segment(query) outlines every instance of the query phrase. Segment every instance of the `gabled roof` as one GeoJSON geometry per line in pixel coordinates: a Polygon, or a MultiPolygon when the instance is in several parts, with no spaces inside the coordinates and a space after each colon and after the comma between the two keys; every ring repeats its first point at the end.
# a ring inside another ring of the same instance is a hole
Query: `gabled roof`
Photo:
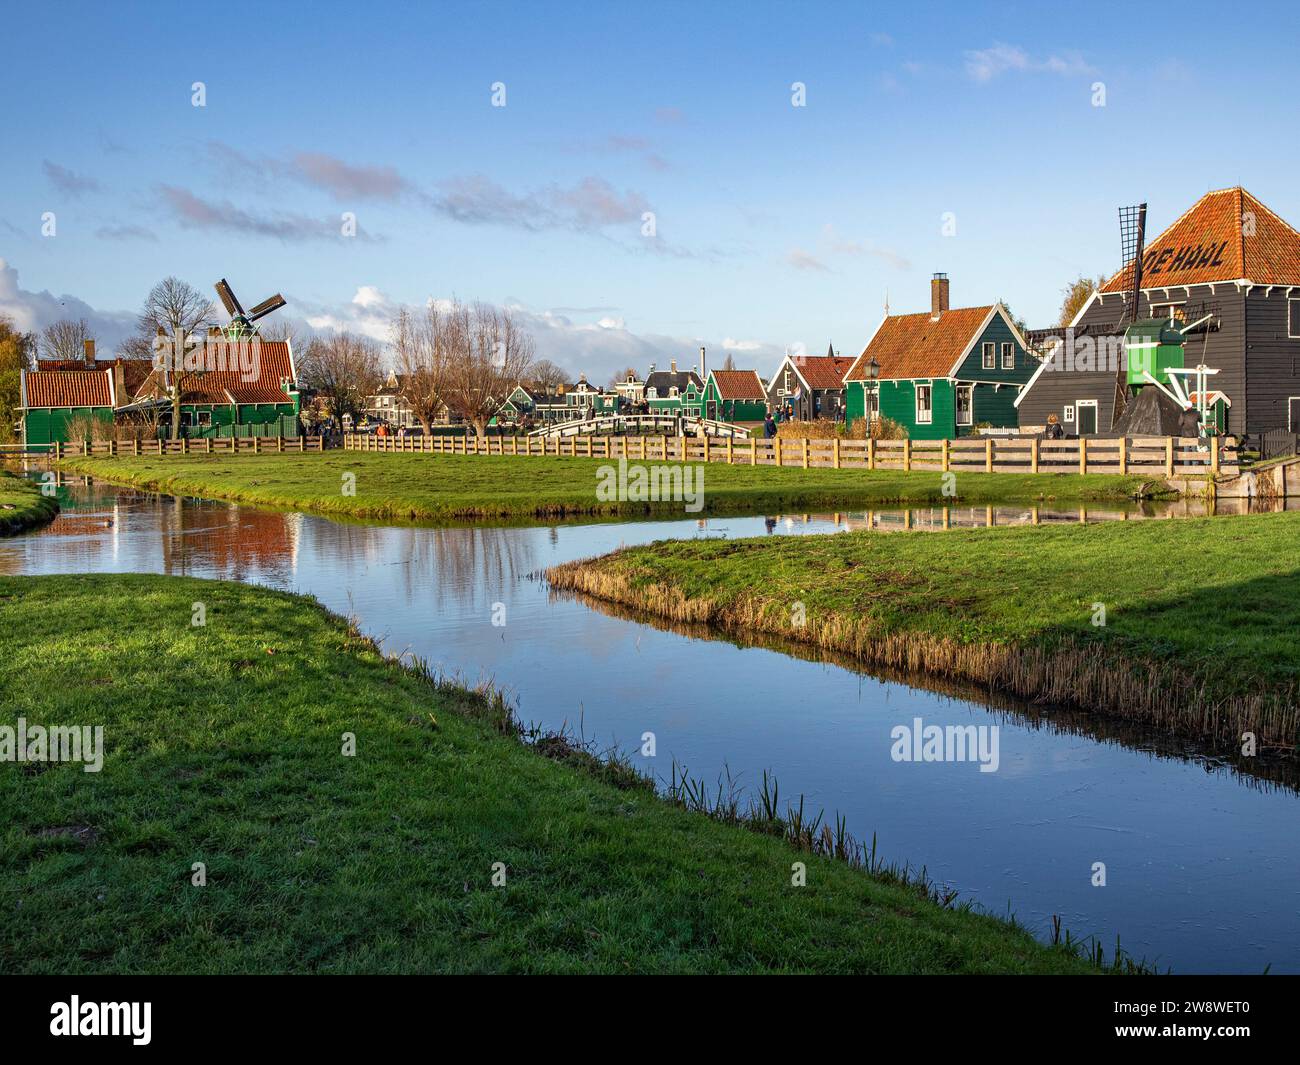
{"type": "Polygon", "coordinates": [[[788,360],[806,386],[813,389],[838,389],[843,387],[844,378],[856,359],[845,356],[790,356],[788,360]]]}
{"type": "Polygon", "coordinates": [[[927,312],[886,317],[875,334],[846,374],[845,381],[862,381],[868,378],[866,367],[873,357],[880,366],[879,379],[947,378],[999,305],[978,307],[948,309],[936,320],[927,312]]]}
{"type": "Polygon", "coordinates": [[[656,398],[668,398],[671,388],[676,387],[679,393],[684,393],[690,383],[694,383],[697,391],[703,389],[703,383],[698,375],[694,370],[682,371],[671,371],[657,370],[648,374],[645,383],[647,392],[652,388],[656,390],[656,398]]]}
{"type": "Polygon", "coordinates": [[[709,376],[715,381],[720,398],[724,400],[760,400],[766,402],[767,396],[763,382],[755,370],[712,370],[709,376]]]}
{"type": "MultiPolygon", "coordinates": [[[[184,403],[211,404],[271,404],[288,402],[289,398],[280,383],[286,379],[296,387],[296,375],[289,343],[285,341],[259,341],[256,363],[247,374],[240,370],[213,370],[188,376],[184,384],[182,399],[184,403]]],[[[225,359],[226,365],[238,366],[239,353],[234,343],[223,338],[204,338],[213,359],[225,359]]],[[[134,398],[166,392],[161,372],[155,369],[143,383],[134,398]]]]}
{"type": "Polygon", "coordinates": [[[39,370],[22,372],[22,406],[28,408],[114,407],[114,395],[111,370],[39,370]]]}
{"type": "MultiPolygon", "coordinates": [[[[1209,192],[1196,201],[1185,213],[1147,245],[1143,259],[1143,289],[1147,289],[1240,280],[1266,285],[1300,285],[1300,233],[1240,186],[1209,192]]],[[[1103,293],[1127,291],[1132,285],[1132,266],[1130,262],[1100,288],[1103,293]]]]}

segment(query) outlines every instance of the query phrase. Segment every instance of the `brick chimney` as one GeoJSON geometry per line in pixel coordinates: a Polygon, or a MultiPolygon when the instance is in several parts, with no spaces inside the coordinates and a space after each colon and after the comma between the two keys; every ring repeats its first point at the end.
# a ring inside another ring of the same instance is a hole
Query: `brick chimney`
{"type": "Polygon", "coordinates": [[[83,341],[84,360],[87,367],[94,369],[96,362],[96,346],[94,338],[88,338],[83,341]]]}
{"type": "Polygon", "coordinates": [[[704,346],[700,346],[700,373],[702,378],[707,378],[707,369],[706,350],[704,346]]]}
{"type": "Polygon", "coordinates": [[[932,320],[936,321],[950,308],[949,281],[947,273],[934,273],[931,283],[932,320]]]}

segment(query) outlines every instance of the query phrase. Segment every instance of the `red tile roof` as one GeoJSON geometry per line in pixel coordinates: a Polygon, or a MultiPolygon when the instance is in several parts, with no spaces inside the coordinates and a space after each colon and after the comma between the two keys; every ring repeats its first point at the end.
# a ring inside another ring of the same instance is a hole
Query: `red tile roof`
{"type": "MultiPolygon", "coordinates": [[[[1147,289],[1247,279],[1257,284],[1300,285],[1300,233],[1240,186],[1207,193],[1155,239],[1148,242],[1143,259],[1143,288],[1147,289]]],[[[1132,285],[1132,264],[1128,264],[1101,287],[1102,292],[1126,291],[1132,285]]]]}
{"type": "Polygon", "coordinates": [[[855,361],[852,357],[838,356],[794,356],[790,361],[811,389],[837,389],[843,387],[844,377],[855,361]]]}
{"type": "Polygon", "coordinates": [[[846,380],[868,380],[867,364],[873,357],[880,364],[880,379],[945,378],[994,308],[990,306],[946,310],[936,322],[928,312],[887,317],[847,375],[846,380]]]}
{"type": "Polygon", "coordinates": [[[710,375],[715,379],[720,398],[724,400],[760,400],[766,402],[767,397],[762,381],[757,372],[752,370],[713,370],[710,375]]]}
{"type": "MultiPolygon", "coordinates": [[[[288,343],[283,341],[260,341],[257,350],[257,358],[247,374],[253,380],[245,380],[246,373],[238,369],[208,371],[189,376],[184,385],[182,400],[186,403],[209,404],[271,404],[288,402],[289,398],[279,382],[285,378],[295,381],[291,355],[288,343]]],[[[208,338],[207,347],[214,365],[237,366],[240,355],[231,342],[208,338]]],[[[155,369],[135,393],[135,398],[164,393],[159,383],[159,374],[155,369]]]]}
{"type": "Polygon", "coordinates": [[[24,374],[25,407],[33,408],[113,407],[113,399],[110,372],[102,370],[41,370],[28,372],[24,374]]]}

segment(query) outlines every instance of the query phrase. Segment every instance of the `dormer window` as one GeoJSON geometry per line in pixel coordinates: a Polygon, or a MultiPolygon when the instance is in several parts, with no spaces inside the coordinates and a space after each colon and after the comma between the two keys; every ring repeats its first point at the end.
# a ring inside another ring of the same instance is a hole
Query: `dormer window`
{"type": "Polygon", "coordinates": [[[982,369],[996,369],[996,344],[993,342],[984,342],[982,345],[982,369]]]}
{"type": "Polygon", "coordinates": [[[1015,369],[1015,356],[1014,345],[1008,341],[1001,344],[1001,365],[1004,370],[1015,369]]]}

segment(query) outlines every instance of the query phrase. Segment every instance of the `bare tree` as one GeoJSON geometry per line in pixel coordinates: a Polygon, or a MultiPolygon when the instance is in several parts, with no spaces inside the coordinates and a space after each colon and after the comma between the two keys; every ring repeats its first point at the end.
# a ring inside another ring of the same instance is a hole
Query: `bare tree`
{"type": "Polygon", "coordinates": [[[258,335],[261,340],[272,342],[287,342],[291,348],[296,350],[301,346],[302,336],[294,322],[289,319],[279,318],[258,330],[258,335]]]}
{"type": "Polygon", "coordinates": [[[328,403],[331,416],[341,424],[344,415],[350,415],[355,421],[363,411],[365,398],[375,391],[381,378],[378,344],[366,337],[347,332],[314,338],[308,345],[299,364],[299,375],[304,386],[314,391],[328,403]]]}
{"type": "Polygon", "coordinates": [[[426,435],[431,434],[431,425],[444,405],[439,393],[452,339],[450,331],[454,323],[436,304],[431,303],[418,316],[403,307],[393,322],[393,340],[402,395],[421,424],[426,435]]]}
{"type": "Polygon", "coordinates": [[[534,351],[534,341],[510,311],[479,303],[469,307],[454,300],[444,314],[450,321],[447,333],[450,341],[442,377],[441,396],[446,405],[473,427],[479,437],[486,436],[487,423],[515,384],[528,378],[534,351]]]}
{"type": "Polygon", "coordinates": [[[725,358],[721,369],[725,371],[736,370],[735,360],[732,354],[728,353],[725,358]]]}
{"type": "Polygon", "coordinates": [[[68,319],[59,320],[46,327],[42,332],[39,339],[40,356],[44,358],[71,361],[84,359],[85,341],[93,339],[87,321],[83,318],[75,321],[68,319]]]}
{"type": "Polygon", "coordinates": [[[628,366],[612,375],[607,384],[611,387],[624,383],[628,380],[630,375],[634,380],[636,377],[636,370],[632,367],[628,366]]]}
{"type": "Polygon", "coordinates": [[[186,388],[202,371],[184,369],[182,356],[193,334],[201,332],[211,322],[216,311],[213,301],[189,284],[173,276],[168,276],[152,287],[137,318],[137,333],[122,345],[122,353],[129,357],[149,357],[153,352],[161,336],[167,343],[170,350],[163,369],[156,379],[159,389],[172,400],[171,438],[179,439],[182,399],[186,388]]]}
{"type": "Polygon", "coordinates": [[[569,376],[566,371],[553,362],[545,359],[533,363],[529,370],[528,383],[543,391],[552,391],[560,385],[568,382],[569,376]]]}

